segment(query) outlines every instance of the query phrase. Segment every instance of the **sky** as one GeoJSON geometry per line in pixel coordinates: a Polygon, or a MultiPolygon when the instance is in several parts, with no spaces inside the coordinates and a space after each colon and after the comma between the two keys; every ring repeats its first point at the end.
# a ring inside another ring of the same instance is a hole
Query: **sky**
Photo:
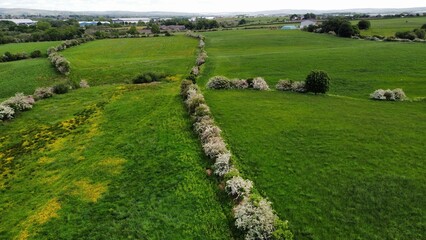
{"type": "Polygon", "coordinates": [[[331,0],[271,0],[254,1],[244,0],[143,0],[123,0],[119,1],[107,0],[14,0],[0,0],[0,8],[25,8],[51,10],[84,11],[107,11],[112,10],[135,11],[162,11],[185,12],[192,12],[196,13],[203,12],[249,12],[269,10],[292,9],[332,10],[348,9],[355,8],[397,8],[426,7],[426,0],[363,0],[353,1],[331,0]]]}

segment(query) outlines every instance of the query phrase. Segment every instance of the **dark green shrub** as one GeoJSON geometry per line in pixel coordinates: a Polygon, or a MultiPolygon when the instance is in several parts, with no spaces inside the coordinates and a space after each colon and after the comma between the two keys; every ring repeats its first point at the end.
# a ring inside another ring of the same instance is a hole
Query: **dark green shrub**
{"type": "Polygon", "coordinates": [[[426,31],[423,29],[415,29],[414,32],[416,34],[417,38],[421,39],[425,39],[426,31]]]}
{"type": "Polygon", "coordinates": [[[398,32],[394,35],[398,38],[405,39],[414,40],[417,36],[414,32],[408,31],[404,32],[398,32]]]}
{"type": "Polygon", "coordinates": [[[357,25],[360,30],[368,30],[371,26],[371,25],[370,21],[366,20],[360,20],[357,25]]]}
{"type": "Polygon", "coordinates": [[[330,78],[326,72],[319,70],[313,70],[307,77],[305,83],[305,87],[308,92],[312,92],[316,94],[319,93],[326,93],[329,89],[329,84],[330,78]]]}
{"type": "Polygon", "coordinates": [[[30,56],[32,57],[30,58],[38,58],[42,56],[42,54],[40,50],[36,50],[32,52],[31,52],[30,56]]]}
{"type": "Polygon", "coordinates": [[[186,79],[192,81],[192,83],[194,83],[195,85],[196,81],[196,76],[193,74],[191,74],[187,76],[186,79]]]}
{"type": "Polygon", "coordinates": [[[69,90],[69,86],[65,84],[58,84],[53,87],[53,92],[56,94],[64,94],[68,92],[69,90]]]}
{"type": "Polygon", "coordinates": [[[343,37],[350,38],[355,33],[354,29],[350,23],[349,22],[345,22],[341,24],[338,31],[338,36],[343,37]]]}
{"type": "Polygon", "coordinates": [[[136,77],[133,81],[134,84],[147,83],[155,82],[163,80],[168,76],[167,74],[150,72],[146,72],[148,73],[144,73],[136,77]]]}
{"type": "Polygon", "coordinates": [[[423,24],[421,28],[422,29],[426,29],[426,24],[423,24]]]}

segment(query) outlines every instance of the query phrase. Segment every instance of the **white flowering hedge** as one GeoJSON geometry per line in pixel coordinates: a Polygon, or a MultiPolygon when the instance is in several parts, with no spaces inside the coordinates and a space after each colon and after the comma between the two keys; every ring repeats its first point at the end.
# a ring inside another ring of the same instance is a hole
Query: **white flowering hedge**
{"type": "MultiPolygon", "coordinates": [[[[224,140],[221,135],[221,129],[215,124],[205,100],[197,85],[190,81],[186,80],[181,83],[181,94],[190,115],[194,122],[193,126],[195,131],[200,139],[205,155],[209,157],[214,163],[213,165],[214,173],[221,181],[227,180],[225,186],[225,190],[234,200],[236,204],[234,208],[235,226],[245,233],[245,239],[293,239],[293,235],[288,228],[287,222],[280,221],[278,217],[273,210],[269,201],[259,196],[253,198],[252,192],[253,186],[253,182],[247,179],[242,178],[239,173],[232,164],[232,155],[228,149],[224,140]]],[[[255,85],[260,89],[267,89],[259,78],[255,85]]],[[[227,87],[231,80],[225,79],[227,87]]],[[[211,86],[218,84],[215,79],[211,86]]],[[[223,79],[219,78],[222,83],[223,79]]]]}
{"type": "Polygon", "coordinates": [[[35,100],[38,100],[52,97],[54,95],[53,88],[54,87],[42,87],[38,88],[34,91],[33,96],[35,100]]]}
{"type": "Polygon", "coordinates": [[[393,90],[387,89],[388,90],[379,89],[374,92],[370,95],[370,98],[376,100],[398,101],[403,101],[407,99],[407,98],[403,90],[399,88],[393,90]]]}
{"type": "Polygon", "coordinates": [[[13,119],[15,114],[15,110],[7,105],[1,104],[0,105],[0,120],[8,120],[13,119]]]}
{"type": "Polygon", "coordinates": [[[16,93],[15,96],[11,97],[3,102],[0,103],[0,120],[4,121],[5,120],[9,120],[14,118],[17,112],[27,111],[28,110],[32,108],[35,102],[34,98],[31,96],[27,96],[22,93],[16,93]]]}
{"type": "Polygon", "coordinates": [[[206,86],[209,89],[252,89],[265,91],[270,89],[268,85],[264,79],[260,77],[257,77],[253,79],[248,80],[242,79],[233,79],[231,80],[224,76],[215,76],[211,78],[210,78],[206,86]]]}
{"type": "Polygon", "coordinates": [[[303,81],[298,81],[284,80],[280,80],[275,86],[277,90],[282,91],[291,91],[295,92],[304,93],[307,91],[305,86],[305,82],[303,81]]]}

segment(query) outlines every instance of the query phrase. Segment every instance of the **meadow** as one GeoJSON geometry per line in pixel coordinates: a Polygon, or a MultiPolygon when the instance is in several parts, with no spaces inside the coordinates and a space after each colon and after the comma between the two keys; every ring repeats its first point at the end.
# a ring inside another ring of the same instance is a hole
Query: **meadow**
{"type": "Polygon", "coordinates": [[[52,41],[48,42],[40,42],[20,43],[16,43],[4,44],[0,45],[0,54],[2,54],[5,52],[16,53],[20,53],[24,52],[29,54],[30,53],[36,50],[41,50],[42,54],[46,54],[46,50],[50,47],[53,47],[58,45],[62,42],[60,41],[52,41]]]}
{"type": "Polygon", "coordinates": [[[196,41],[181,35],[167,38],[114,39],[100,40],[84,44],[77,48],[68,49],[62,53],[71,63],[71,73],[70,78],[77,81],[85,78],[91,85],[96,85],[121,82],[129,82],[139,74],[150,71],[161,72],[173,75],[181,75],[179,77],[183,77],[183,73],[189,73],[191,66],[195,60],[196,47],[196,41]],[[180,70],[177,73],[176,69],[180,70]]]}
{"type": "MultiPolygon", "coordinates": [[[[378,19],[370,20],[371,24],[371,28],[367,30],[362,30],[361,35],[371,36],[375,35],[386,36],[395,36],[395,32],[411,31],[414,29],[419,28],[424,24],[426,24],[426,17],[410,17],[408,18],[402,18],[382,19],[378,19]]],[[[352,24],[357,24],[359,21],[352,21],[352,24]]]]}
{"type": "Polygon", "coordinates": [[[426,63],[422,56],[426,53],[424,45],[361,41],[295,31],[269,31],[254,30],[244,31],[206,33],[209,58],[199,85],[203,86],[211,76],[224,75],[233,78],[265,77],[272,88],[279,79],[303,80],[311,69],[321,69],[326,71],[332,76],[330,96],[277,92],[259,92],[247,90],[233,90],[225,91],[204,89],[206,99],[236,158],[238,166],[246,177],[253,180],[264,196],[268,196],[282,219],[288,219],[297,239],[420,239],[424,237],[425,221],[424,197],[426,193],[424,172],[426,168],[424,158],[426,106],[423,102],[377,102],[368,99],[369,93],[378,88],[391,88],[402,87],[410,97],[426,97],[425,72],[422,66],[426,63]]]}

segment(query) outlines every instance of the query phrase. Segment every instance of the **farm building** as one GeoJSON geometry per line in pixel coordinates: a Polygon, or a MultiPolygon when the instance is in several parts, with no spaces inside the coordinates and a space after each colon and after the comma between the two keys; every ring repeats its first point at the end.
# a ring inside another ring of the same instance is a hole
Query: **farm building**
{"type": "Polygon", "coordinates": [[[283,30],[294,30],[298,29],[296,26],[292,25],[288,25],[284,26],[280,29],[283,30]]]}
{"type": "Polygon", "coordinates": [[[8,21],[13,22],[17,25],[24,25],[31,26],[36,24],[37,22],[38,21],[34,21],[30,19],[0,19],[0,21],[8,21]]]}
{"type": "Polygon", "coordinates": [[[140,22],[148,23],[152,19],[148,18],[119,18],[115,19],[112,19],[113,24],[114,23],[123,24],[136,24],[140,22]]]}
{"type": "Polygon", "coordinates": [[[305,20],[301,22],[300,28],[303,29],[305,27],[307,27],[311,25],[317,25],[317,22],[312,20],[305,20]]]}
{"type": "MultiPolygon", "coordinates": [[[[98,25],[99,21],[80,21],[79,23],[80,27],[93,26],[94,26],[98,25]]],[[[100,22],[102,25],[109,24],[110,24],[110,22],[104,21],[100,21],[100,22]]]]}

